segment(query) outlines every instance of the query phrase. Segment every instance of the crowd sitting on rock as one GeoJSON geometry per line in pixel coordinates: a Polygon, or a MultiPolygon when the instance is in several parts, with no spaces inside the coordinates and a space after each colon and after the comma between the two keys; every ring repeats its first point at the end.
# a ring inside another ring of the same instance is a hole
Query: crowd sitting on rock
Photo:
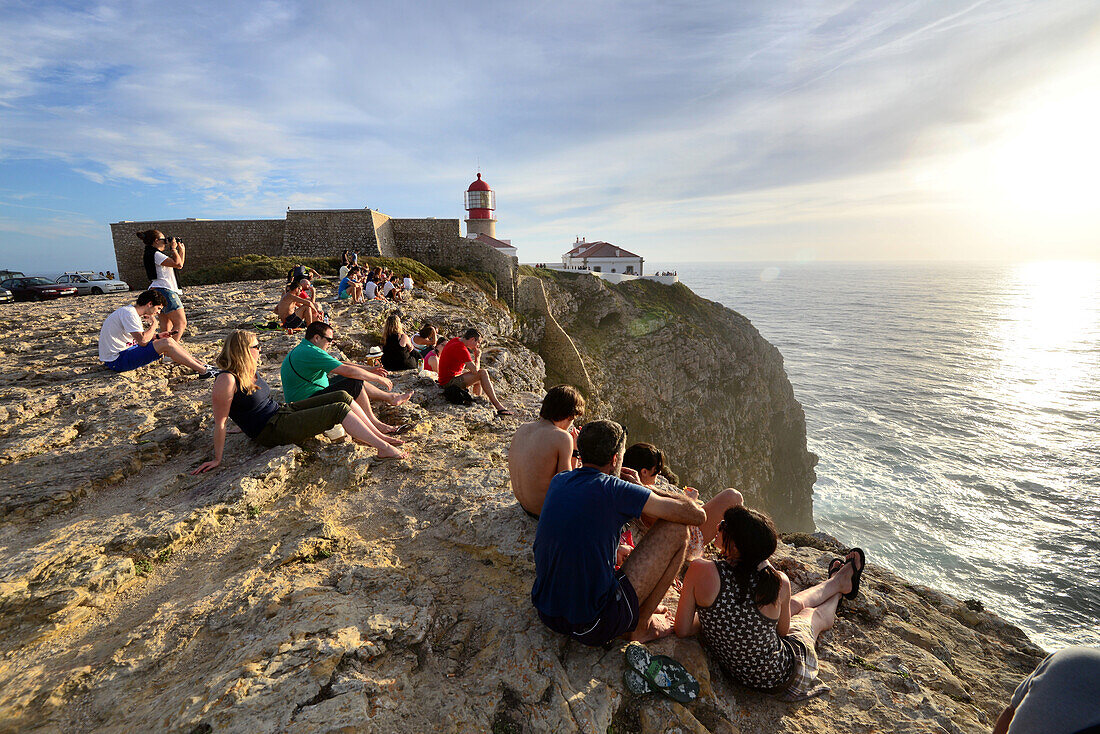
{"type": "MultiPolygon", "coordinates": [[[[704,504],[693,487],[679,488],[662,450],[650,443],[627,444],[627,428],[610,420],[593,420],[579,429],[574,423],[585,415],[586,400],[574,386],[560,385],[547,390],[537,419],[517,427],[507,457],[513,492],[522,510],[537,523],[532,544],[536,570],[530,597],[540,621],[552,631],[588,646],[604,646],[618,638],[643,642],[670,635],[697,636],[731,680],[786,700],[801,700],[829,690],[818,677],[817,638],[834,624],[841,601],[857,597],[867,557],[859,547],[829,561],[825,581],[795,593],[789,578],[768,562],[778,547],[777,529],[765,514],[745,506],[741,492],[727,487],[704,504]],[[661,601],[676,583],[680,596],[673,619],[661,601]],[[713,541],[719,549],[708,558],[704,551],[713,541]]],[[[112,371],[125,373],[165,357],[213,380],[213,458],[200,464],[191,474],[210,472],[222,464],[229,418],[251,439],[266,447],[298,443],[324,432],[347,433],[355,442],[374,447],[381,458],[409,458],[400,436],[412,425],[390,426],[375,415],[370,401],[402,406],[414,393],[395,393],[389,372],[425,367],[436,372],[439,386],[485,396],[502,416],[513,415],[499,400],[488,371],[481,366],[482,336],[474,327],[448,341],[429,323],[410,338],[396,312],[386,317],[381,367],[345,362],[328,353],[336,339],[309,279],[317,274],[300,266],[291,272],[276,311],[284,328],[305,328],[304,338],[285,357],[279,369],[287,404],[278,404],[260,373],[261,345],[253,331],[235,330],[224,340],[215,368],[196,360],[179,341],[187,322],[173,271],[184,267],[184,243],[154,230],[137,233],[146,243],[145,261],[152,283],[134,302],[109,314],[99,334],[99,359],[112,371]]],[[[995,732],[1032,731],[1056,721],[1067,731],[1095,731],[1094,712],[1072,693],[1097,681],[1100,653],[1093,648],[1070,648],[1047,658],[1021,685],[995,725],[995,732]]],[[[413,286],[381,271],[370,282],[392,284],[391,294],[413,286]]],[[[357,257],[345,253],[346,280],[358,276],[357,257]]],[[[660,689],[660,683],[643,677],[636,692],[660,689]]]]}
{"type": "MultiPolygon", "coordinates": [[[[304,338],[284,358],[280,373],[286,405],[277,404],[259,372],[260,343],[253,331],[235,330],[224,343],[215,368],[198,360],[179,342],[187,323],[174,271],[183,268],[187,254],[184,242],[153,229],[136,233],[145,244],[144,261],[151,287],[139,295],[134,303],[117,309],[104,320],[99,339],[99,359],[110,371],[126,373],[165,357],[215,381],[212,398],[215,422],[213,459],[200,465],[194,473],[204,473],[221,465],[229,418],[248,436],[264,446],[297,443],[326,431],[334,438],[347,434],[356,442],[372,446],[382,458],[409,458],[400,436],[412,425],[391,426],[375,416],[371,400],[397,406],[409,401],[413,392],[395,393],[388,372],[422,368],[425,356],[432,354],[431,368],[448,365],[440,386],[456,382],[488,397],[500,416],[513,414],[498,401],[487,371],[480,367],[480,335],[473,329],[447,349],[434,326],[426,323],[413,338],[405,333],[398,313],[388,315],[384,329],[385,348],[377,351],[384,365],[343,362],[327,352],[335,344],[335,332],[311,282],[319,274],[302,264],[292,269],[275,311],[281,326],[289,332],[305,328],[304,338]]],[[[383,268],[373,268],[364,285],[381,298],[398,299],[401,292],[411,292],[414,284],[409,274],[402,278],[383,268]]],[[[344,279],[360,275],[355,253],[344,252],[344,279]]]]}
{"type": "Polygon", "coordinates": [[[840,599],[857,595],[866,555],[857,548],[831,562],[827,581],[793,595],[789,579],[767,561],[777,547],[777,534],[768,516],[745,507],[741,493],[729,487],[702,505],[694,488],[680,489],[663,477],[669,473],[662,450],[646,442],[627,446],[627,429],[615,422],[596,419],[578,431],[573,422],[585,414],[585,400],[576,388],[563,384],[547,391],[537,420],[518,427],[509,448],[509,468],[514,495],[525,513],[538,522],[534,540],[535,577],[530,596],[539,618],[550,629],[585,645],[602,646],[619,637],[643,643],[674,633],[680,636],[697,635],[735,681],[795,701],[828,690],[817,678],[816,638],[832,626],[840,599]],[[674,621],[660,603],[688,561],[674,621]],[[722,550],[716,559],[703,558],[704,546],[716,540],[722,550]]]}

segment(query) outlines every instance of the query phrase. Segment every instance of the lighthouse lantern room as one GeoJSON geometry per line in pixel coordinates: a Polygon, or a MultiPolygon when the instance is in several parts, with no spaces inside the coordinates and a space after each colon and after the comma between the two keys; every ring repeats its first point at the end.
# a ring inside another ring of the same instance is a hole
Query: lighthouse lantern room
{"type": "Polygon", "coordinates": [[[468,236],[482,234],[496,238],[495,230],[496,220],[493,213],[495,209],[495,193],[478,173],[477,178],[468,188],[465,194],[465,208],[469,214],[466,220],[468,236]]]}

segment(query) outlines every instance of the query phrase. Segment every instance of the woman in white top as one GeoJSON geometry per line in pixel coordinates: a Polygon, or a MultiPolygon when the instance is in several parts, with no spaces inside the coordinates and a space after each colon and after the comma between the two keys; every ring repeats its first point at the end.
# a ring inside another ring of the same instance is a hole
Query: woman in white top
{"type": "Polygon", "coordinates": [[[184,243],[178,238],[167,239],[164,234],[156,229],[135,233],[145,244],[143,262],[147,276],[151,279],[149,288],[160,292],[165,298],[167,304],[159,316],[160,330],[174,332],[176,341],[182,341],[187,321],[181,298],[181,292],[177,283],[175,270],[180,269],[184,266],[186,251],[184,243]]]}

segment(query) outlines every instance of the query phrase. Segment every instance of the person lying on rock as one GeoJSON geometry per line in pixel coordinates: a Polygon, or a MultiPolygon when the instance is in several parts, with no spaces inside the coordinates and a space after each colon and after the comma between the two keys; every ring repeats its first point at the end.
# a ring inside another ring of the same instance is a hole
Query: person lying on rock
{"type": "Polygon", "coordinates": [[[453,338],[444,346],[439,356],[437,368],[438,384],[445,388],[452,382],[461,387],[468,388],[473,395],[485,395],[496,409],[499,416],[509,416],[514,414],[497,399],[488,371],[480,367],[481,347],[481,335],[477,329],[469,327],[461,338],[453,338]]]}
{"type": "Polygon", "coordinates": [[[112,312],[103,323],[99,337],[99,358],[107,368],[116,372],[125,372],[153,363],[163,356],[198,373],[204,378],[214,377],[217,373],[214,368],[195,359],[185,347],[173,338],[176,334],[172,331],[157,332],[154,321],[167,303],[165,296],[157,290],[150,289],[141,293],[133,305],[126,305],[112,312]]]}
{"type": "Polygon", "coordinates": [[[315,309],[314,304],[311,300],[301,295],[303,284],[309,284],[308,279],[300,278],[290,283],[286,288],[279,302],[275,308],[275,312],[278,317],[283,328],[288,330],[304,328],[313,322],[321,319],[321,314],[315,309]]]}
{"type": "MultiPolygon", "coordinates": [[[[281,366],[281,378],[284,395],[289,402],[304,400],[319,394],[342,391],[353,396],[353,411],[374,431],[380,435],[400,433],[400,429],[383,422],[374,415],[370,400],[377,400],[396,407],[411,399],[412,391],[401,394],[389,392],[393,385],[384,369],[343,362],[326,351],[334,343],[334,331],[332,325],[316,320],[307,327],[302,341],[288,353],[281,366]]],[[[402,441],[390,438],[390,442],[400,446],[402,441]]]]}
{"type": "Polygon", "coordinates": [[[818,661],[814,646],[819,635],[833,626],[840,597],[853,598],[857,593],[865,559],[862,549],[853,549],[845,559],[834,559],[829,568],[829,580],[793,595],[788,577],[770,565],[768,559],[776,551],[778,539],[772,520],[760,512],[738,505],[727,510],[718,528],[724,557],[716,561],[699,559],[692,562],[686,574],[676,614],[675,631],[679,638],[701,633],[702,643],[713,655],[724,670],[735,682],[794,702],[829,691],[817,678],[818,661]]]}
{"type": "Polygon", "coordinates": [[[572,423],[584,414],[585,400],[578,390],[570,385],[557,385],[547,391],[541,406],[538,420],[521,425],[516,431],[509,448],[509,468],[512,488],[517,501],[528,515],[538,521],[546,494],[555,475],[570,471],[580,465],[576,450],[575,438],[578,432],[572,423]]]}
{"type": "Polygon", "coordinates": [[[1017,687],[1009,703],[999,716],[993,729],[993,734],[1028,734],[1034,732],[1045,734],[1097,734],[1100,730],[1100,647],[1072,646],[1060,650],[1048,656],[1017,687]]]}
{"type": "MultiPolygon", "coordinates": [[[[623,457],[623,465],[636,471],[643,485],[650,488],[660,487],[665,490],[684,494],[695,500],[699,499],[698,490],[692,487],[680,488],[666,480],[663,474],[666,468],[665,454],[651,443],[639,442],[628,447],[623,457]]],[[[743,495],[734,488],[726,488],[702,506],[708,519],[698,527],[690,527],[687,560],[693,560],[702,556],[704,548],[716,537],[719,524],[726,510],[743,503],[743,495]]],[[[636,531],[632,540],[637,541],[652,526],[653,519],[644,515],[633,524],[636,531]]]]}
{"type": "Polygon", "coordinates": [[[707,518],[699,503],[683,495],[666,495],[642,486],[633,470],[621,468],[627,433],[618,423],[603,420],[587,423],[576,438],[582,467],[554,476],[543,503],[534,543],[536,576],[530,597],[545,626],[588,646],[600,646],[618,637],[646,641],[671,634],[671,623],[656,611],[685,558],[689,526],[700,525],[707,518]],[[644,513],[659,519],[617,571],[614,565],[622,524],[644,513]]]}
{"type": "Polygon", "coordinates": [[[354,403],[351,395],[343,391],[327,392],[281,406],[272,399],[269,386],[258,373],[260,347],[256,334],[238,329],[225,340],[216,364],[224,371],[215,379],[212,397],[214,421],[214,459],[203,463],[190,473],[201,474],[220,466],[223,458],[227,419],[231,419],[249,437],[265,447],[300,443],[339,424],[358,443],[373,446],[382,458],[407,458],[408,454],[398,450],[374,430],[352,407],[354,403]]]}

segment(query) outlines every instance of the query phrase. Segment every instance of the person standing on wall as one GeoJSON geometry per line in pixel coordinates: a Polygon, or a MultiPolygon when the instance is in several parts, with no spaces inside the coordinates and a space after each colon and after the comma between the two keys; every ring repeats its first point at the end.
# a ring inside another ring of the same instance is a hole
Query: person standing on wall
{"type": "Polygon", "coordinates": [[[186,256],[185,244],[177,237],[167,238],[159,230],[146,230],[135,235],[145,243],[143,263],[147,275],[151,280],[149,288],[162,294],[167,304],[159,316],[159,327],[161,331],[172,332],[177,343],[182,341],[187,322],[186,315],[181,298],[181,292],[177,283],[175,271],[183,268],[186,256]]]}

